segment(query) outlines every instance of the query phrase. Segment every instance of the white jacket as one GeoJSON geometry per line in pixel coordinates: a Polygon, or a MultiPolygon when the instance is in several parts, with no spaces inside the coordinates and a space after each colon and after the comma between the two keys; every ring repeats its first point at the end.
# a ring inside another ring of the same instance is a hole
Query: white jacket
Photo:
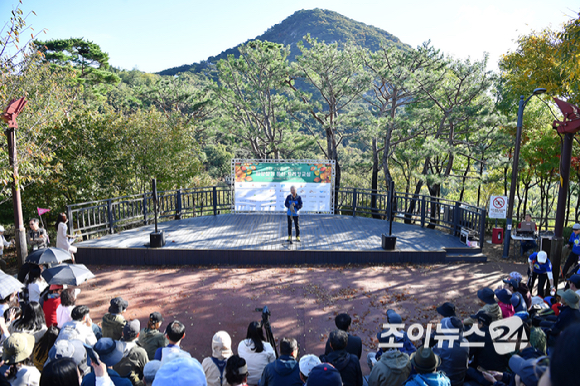
{"type": "Polygon", "coordinates": [[[238,344],[238,355],[246,360],[249,375],[247,382],[248,385],[257,385],[259,380],[261,379],[262,373],[267,364],[274,362],[276,358],[272,346],[267,342],[263,342],[264,349],[261,353],[256,353],[253,341],[250,339],[245,339],[238,344]]]}

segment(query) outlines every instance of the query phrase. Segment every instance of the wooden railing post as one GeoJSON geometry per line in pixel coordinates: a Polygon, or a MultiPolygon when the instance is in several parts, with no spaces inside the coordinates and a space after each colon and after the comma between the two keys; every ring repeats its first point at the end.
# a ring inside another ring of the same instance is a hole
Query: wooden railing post
{"type": "Polygon", "coordinates": [[[147,220],[148,222],[147,215],[148,211],[147,208],[148,202],[147,197],[147,193],[144,193],[143,196],[143,201],[142,205],[143,209],[143,215],[144,221],[143,219],[144,225],[147,225],[147,220]]]}
{"type": "Polygon", "coordinates": [[[421,212],[420,210],[421,216],[421,227],[423,227],[425,226],[426,208],[426,203],[425,196],[422,196],[421,201],[421,212]]]}
{"type": "Polygon", "coordinates": [[[175,218],[176,220],[180,220],[181,219],[182,205],[182,191],[180,187],[177,191],[176,202],[175,214],[175,218]]]}
{"type": "Polygon", "coordinates": [[[480,237],[479,235],[480,248],[483,248],[483,244],[485,241],[485,226],[487,213],[486,209],[482,208],[480,214],[480,237]]]}
{"type": "Polygon", "coordinates": [[[217,216],[217,188],[215,185],[213,188],[213,208],[214,216],[217,216]]]}
{"type": "Polygon", "coordinates": [[[108,217],[109,233],[112,234],[114,233],[113,212],[112,211],[112,201],[113,200],[109,199],[107,201],[107,211],[108,217]]]}
{"type": "Polygon", "coordinates": [[[353,188],[352,208],[353,212],[352,214],[354,218],[356,215],[357,198],[357,192],[356,188],[353,188]]]}
{"type": "Polygon", "coordinates": [[[461,215],[460,210],[461,210],[459,202],[456,202],[454,207],[453,220],[453,233],[455,236],[459,235],[461,231],[460,226],[460,221],[461,215]]]}

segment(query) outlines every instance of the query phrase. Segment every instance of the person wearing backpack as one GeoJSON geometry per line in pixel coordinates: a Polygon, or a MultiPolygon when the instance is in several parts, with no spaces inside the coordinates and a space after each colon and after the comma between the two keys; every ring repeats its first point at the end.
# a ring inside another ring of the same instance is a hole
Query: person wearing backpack
{"type": "Polygon", "coordinates": [[[232,342],[230,335],[225,331],[219,331],[212,337],[212,356],[204,359],[202,363],[202,367],[207,380],[207,386],[230,386],[226,379],[226,374],[225,370],[228,358],[234,355],[231,348],[232,342]]]}

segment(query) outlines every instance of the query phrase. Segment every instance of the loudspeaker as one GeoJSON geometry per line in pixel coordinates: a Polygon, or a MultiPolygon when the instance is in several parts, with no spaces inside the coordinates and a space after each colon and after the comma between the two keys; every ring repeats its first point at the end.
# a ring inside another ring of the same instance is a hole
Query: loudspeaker
{"type": "Polygon", "coordinates": [[[382,248],[385,250],[395,250],[396,244],[396,236],[387,236],[386,234],[382,234],[382,248]]]}
{"type": "Polygon", "coordinates": [[[158,232],[152,232],[150,235],[150,247],[153,248],[160,248],[164,246],[165,244],[165,240],[164,231],[162,230],[158,232]]]}

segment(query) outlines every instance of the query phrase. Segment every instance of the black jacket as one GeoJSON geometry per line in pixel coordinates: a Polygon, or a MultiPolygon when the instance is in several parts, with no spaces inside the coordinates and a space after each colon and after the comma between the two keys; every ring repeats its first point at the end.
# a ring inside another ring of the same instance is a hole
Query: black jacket
{"type": "MultiPolygon", "coordinates": [[[[356,355],[360,360],[362,353],[362,341],[359,337],[348,334],[348,341],[346,349],[345,349],[348,353],[356,355]]],[[[332,352],[332,348],[330,346],[330,342],[328,339],[325,347],[325,351],[324,355],[328,355],[332,352]]]]}
{"type": "Polygon", "coordinates": [[[565,306],[560,306],[560,312],[557,320],[553,326],[551,330],[551,335],[558,335],[563,330],[570,325],[574,323],[580,322],[580,311],[577,309],[573,309],[567,305],[565,306]]]}
{"type": "Polygon", "coordinates": [[[363,382],[362,373],[359,360],[356,355],[348,353],[346,350],[336,350],[338,351],[333,351],[327,355],[320,356],[320,360],[324,363],[330,363],[338,370],[342,378],[343,386],[362,386],[363,382]]]}
{"type": "Polygon", "coordinates": [[[485,334],[484,338],[474,333],[468,337],[468,341],[472,343],[478,343],[483,342],[485,347],[470,347],[469,355],[474,358],[470,366],[475,367],[480,366],[486,370],[492,370],[500,372],[503,372],[507,370],[509,359],[509,355],[501,355],[496,352],[493,341],[490,334],[488,325],[479,330],[485,334]]]}

